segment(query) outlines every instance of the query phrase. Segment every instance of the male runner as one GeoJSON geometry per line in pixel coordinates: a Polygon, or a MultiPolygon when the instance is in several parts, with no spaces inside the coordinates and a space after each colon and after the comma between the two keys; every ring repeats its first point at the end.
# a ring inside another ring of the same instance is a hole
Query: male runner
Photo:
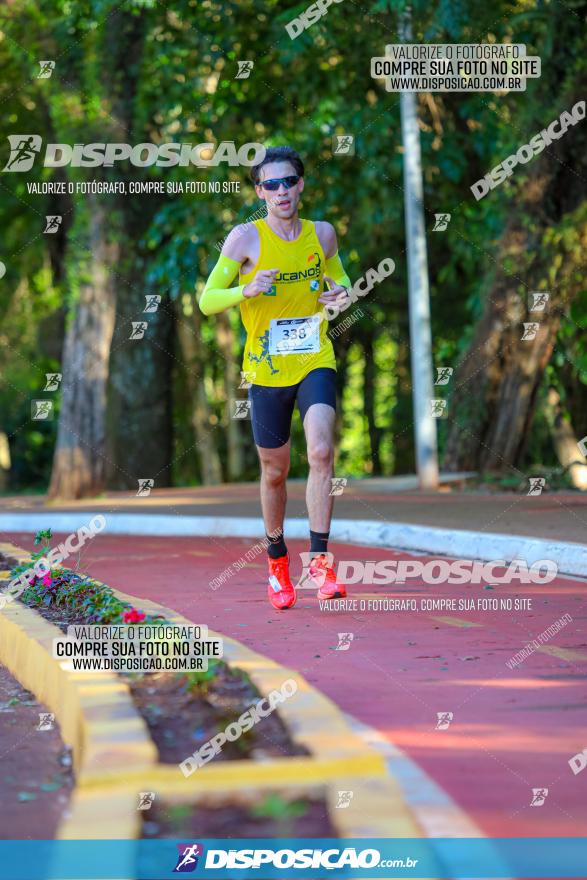
{"type": "Polygon", "coordinates": [[[286,500],[286,483],[290,462],[290,433],[293,410],[297,401],[305,432],[309,469],[306,496],[310,527],[310,551],[313,555],[308,571],[318,588],[318,597],[325,600],[346,596],[345,586],[338,583],[326,556],[332,512],[331,479],[333,472],[335,405],[335,359],[325,320],[320,320],[321,304],[344,307],[349,300],[346,288],[351,284],[338,255],[336,233],[330,222],[299,219],[298,206],[304,187],[304,165],[298,154],[287,146],[268,148],[262,161],[250,170],[257,194],[267,205],[267,217],[235,227],[226,239],[220,257],[207,282],[199,304],[205,315],[215,314],[239,303],[247,334],[242,371],[254,374],[249,394],[253,432],[261,467],[261,503],[268,542],[269,600],[275,609],[284,610],[293,606],[297,596],[289,575],[289,556],[283,534],[286,500]],[[239,285],[230,287],[238,272],[239,285]]]}

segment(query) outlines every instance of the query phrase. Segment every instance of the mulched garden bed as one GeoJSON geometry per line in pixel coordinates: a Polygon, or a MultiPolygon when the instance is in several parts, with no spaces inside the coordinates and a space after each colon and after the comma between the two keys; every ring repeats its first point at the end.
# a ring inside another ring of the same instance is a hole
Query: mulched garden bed
{"type": "MultiPolygon", "coordinates": [[[[132,677],[127,678],[135,706],[146,722],[162,763],[179,763],[235,720],[261,697],[259,693],[247,677],[219,662],[205,690],[188,691],[189,679],[183,674],[160,672],[142,675],[134,681],[132,677]]],[[[259,759],[310,754],[308,750],[293,743],[277,712],[272,712],[234,742],[227,741],[213,761],[223,761],[247,758],[259,759]]]]}
{"type": "Polygon", "coordinates": [[[45,706],[37,702],[33,694],[23,688],[4,666],[0,666],[0,792],[0,838],[5,839],[54,839],[60,821],[67,809],[73,785],[71,751],[63,744],[56,721],[50,722],[52,729],[39,730],[39,714],[48,712],[45,706]]]}
{"type": "MultiPolygon", "coordinates": [[[[250,708],[261,696],[246,674],[230,668],[222,662],[209,661],[214,674],[159,672],[136,675],[122,675],[129,687],[137,710],[146,722],[162,763],[179,763],[250,708]]],[[[307,748],[294,744],[277,712],[272,712],[253,726],[251,730],[233,742],[227,741],[214,760],[221,761],[248,758],[262,760],[266,758],[309,755],[307,748]]],[[[24,595],[20,600],[63,631],[70,625],[96,623],[96,618],[91,610],[88,614],[70,605],[47,604],[43,602],[27,603],[24,595]]],[[[0,569],[11,569],[16,564],[15,560],[0,553],[0,569]]],[[[69,587],[68,601],[75,592],[69,587]]],[[[84,578],[80,574],[79,580],[82,587],[84,578]]]]}
{"type": "Polygon", "coordinates": [[[330,822],[325,803],[321,800],[300,799],[286,802],[278,793],[269,793],[255,806],[250,807],[234,806],[210,807],[187,805],[172,805],[155,800],[150,810],[142,812],[144,839],[170,838],[183,838],[191,840],[222,838],[267,838],[271,839],[330,838],[339,837],[330,822]]]}

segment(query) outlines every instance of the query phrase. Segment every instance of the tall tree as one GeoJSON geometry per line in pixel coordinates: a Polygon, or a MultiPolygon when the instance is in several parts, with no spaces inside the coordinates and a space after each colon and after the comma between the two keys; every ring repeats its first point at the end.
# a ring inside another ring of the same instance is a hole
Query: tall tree
{"type": "Polygon", "coordinates": [[[88,199],[88,219],[89,235],[84,255],[80,256],[76,267],[80,274],[78,293],[66,333],[63,357],[63,376],[60,417],[49,492],[50,499],[76,499],[102,492],[105,484],[106,400],[109,355],[115,316],[115,289],[112,268],[117,262],[119,254],[118,242],[107,233],[107,211],[103,202],[91,195],[88,199]]]}

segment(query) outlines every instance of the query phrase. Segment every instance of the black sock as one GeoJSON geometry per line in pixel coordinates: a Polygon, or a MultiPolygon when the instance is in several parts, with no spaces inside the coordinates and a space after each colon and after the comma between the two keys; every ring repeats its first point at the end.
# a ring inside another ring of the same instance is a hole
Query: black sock
{"type": "Polygon", "coordinates": [[[326,553],[328,545],[329,532],[324,533],[316,532],[310,530],[310,540],[311,544],[310,549],[310,553],[326,553]]]}
{"type": "Polygon", "coordinates": [[[268,543],[267,551],[270,558],[276,559],[287,555],[287,548],[284,540],[283,531],[278,534],[275,530],[270,537],[270,535],[266,535],[268,543]]]}

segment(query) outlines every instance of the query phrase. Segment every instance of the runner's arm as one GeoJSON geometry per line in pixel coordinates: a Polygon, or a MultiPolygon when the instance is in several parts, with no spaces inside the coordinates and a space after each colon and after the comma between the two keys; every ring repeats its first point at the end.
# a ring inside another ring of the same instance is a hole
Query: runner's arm
{"type": "Polygon", "coordinates": [[[241,285],[234,287],[230,286],[240,269],[241,263],[237,260],[221,254],[207,281],[199,302],[199,306],[202,312],[207,316],[219,313],[245,300],[243,293],[245,285],[241,285]]]}
{"type": "Polygon", "coordinates": [[[337,283],[336,284],[346,288],[351,287],[351,281],[344,268],[338,251],[334,255],[326,259],[325,266],[325,276],[328,276],[337,283]]]}
{"type": "Polygon", "coordinates": [[[338,250],[338,246],[336,232],[332,224],[325,221],[317,221],[315,224],[316,232],[322,246],[326,260],[324,274],[334,281],[337,285],[347,288],[352,286],[351,281],[344,268],[338,250]]]}

